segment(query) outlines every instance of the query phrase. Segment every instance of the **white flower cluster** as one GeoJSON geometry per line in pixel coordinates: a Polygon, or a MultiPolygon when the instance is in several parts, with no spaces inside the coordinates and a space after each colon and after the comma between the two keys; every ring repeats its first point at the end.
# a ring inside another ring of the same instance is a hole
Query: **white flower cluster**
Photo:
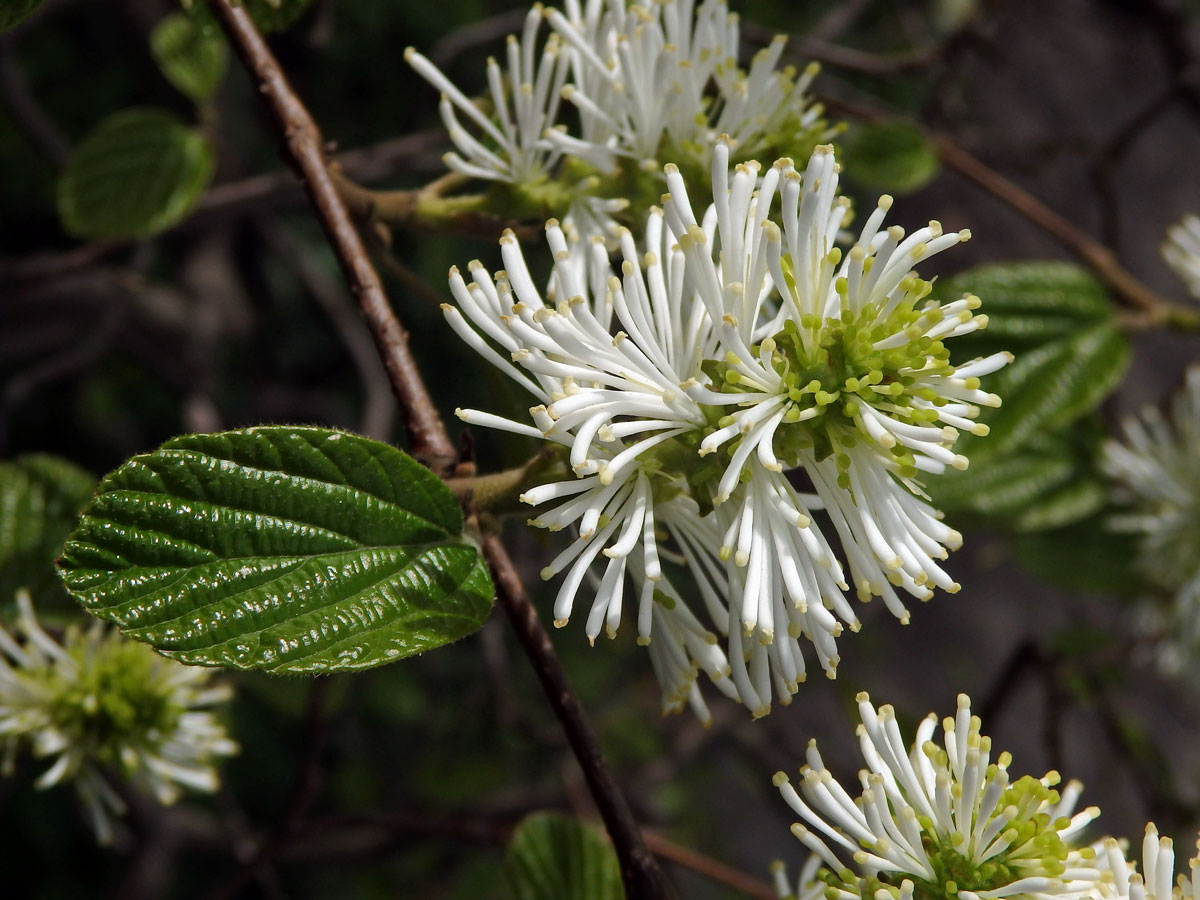
{"type": "Polygon", "coordinates": [[[792,831],[812,852],[793,892],[779,863],[774,866],[775,887],[782,900],[898,900],[957,897],[963,900],[1110,900],[1192,900],[1200,873],[1200,860],[1191,860],[1191,876],[1175,885],[1173,845],[1149,824],[1142,847],[1143,869],[1139,875],[1118,841],[1110,838],[1091,844],[1080,839],[1083,829],[1100,814],[1095,806],[1075,812],[1082,786],[1074,780],[1058,791],[1060,776],[1053,771],[1040,778],[1010,778],[1011,755],[1004,751],[993,759],[990,739],[981,734],[979,717],[971,715],[970,698],[960,694],[956,716],[943,719],[941,744],[933,740],[938,722],[931,713],[919,726],[912,746],[906,747],[891,706],[874,707],[866,694],[860,694],[858,737],[866,768],[859,773],[863,792],[855,798],[826,769],[814,742],[810,744],[798,790],[781,771],[773,779],[785,800],[804,823],[793,824],[792,831]]]}
{"type": "Polygon", "coordinates": [[[457,306],[444,306],[448,322],[465,341],[537,399],[528,425],[472,409],[458,411],[465,421],[547,440],[560,446],[574,477],[530,489],[521,499],[544,510],[531,523],[554,530],[572,526],[580,536],[543,571],[547,578],[565,570],[553,617],[560,626],[571,616],[581,586],[599,556],[607,559],[588,615],[587,634],[614,633],[622,618],[626,580],[635,583],[638,640],[649,645],[669,710],[688,700],[706,716],[695,681],[698,670],[758,715],[768,713],[773,694],[786,703],[806,674],[801,639],[811,643],[821,668],[832,678],[838,663],[835,637],[860,623],[845,595],[852,584],[861,601],[880,595],[893,614],[908,621],[902,594],[928,600],[934,587],[959,589],[939,563],[962,540],[921,497],[917,476],[967,464],[950,449],[961,429],[986,433],[973,417],[1000,399],[981,390],[978,379],[1008,362],[1008,353],[951,365],[944,341],[985,325],[974,296],[943,304],[928,299],[930,284],[914,274],[913,265],[970,237],[967,232],[945,233],[935,221],[911,234],[882,224],[892,200],[884,196],[845,254],[834,243],[848,219],[832,148],[818,147],[802,174],[785,158],[763,172],[756,161],[729,168],[730,143],[722,138],[712,149],[712,203],[697,216],[677,167],[665,166],[668,193],[648,217],[642,245],[622,228],[615,270],[601,238],[548,222],[547,239],[556,263],[543,298],[511,233],[500,241],[505,270],[490,274],[477,261],[449,278],[457,306]],[[685,602],[679,569],[690,570],[710,624],[685,602]],[[819,510],[836,536],[841,555],[814,516],[819,510]]]}
{"type": "Polygon", "coordinates": [[[1190,293],[1195,297],[1200,297],[1200,217],[1189,215],[1168,230],[1161,252],[1165,259],[1187,286],[1190,293]]]}
{"type": "Polygon", "coordinates": [[[781,36],[757,54],[746,71],[738,67],[740,25],[723,0],[655,0],[644,5],[617,0],[566,0],[564,11],[535,5],[526,16],[522,34],[508,37],[506,68],[492,58],[487,62],[487,107],[482,110],[425,57],[410,47],[404,57],[420,75],[442,93],[441,116],[456,150],[444,156],[448,168],[469,177],[510,185],[519,197],[539,208],[553,210],[582,229],[613,235],[613,215],[630,205],[630,197],[654,199],[661,190],[661,160],[669,160],[704,178],[714,139],[725,133],[740,160],[810,148],[830,133],[806,91],[818,68],[811,66],[798,76],[791,68],[778,68],[786,39],[781,36]],[[566,125],[562,100],[573,106],[577,124],[566,125]],[[541,39],[542,21],[549,22],[550,36],[541,39]]]}
{"type": "Polygon", "coordinates": [[[1171,639],[1166,660],[1184,659],[1200,639],[1200,467],[1200,367],[1188,371],[1184,387],[1171,399],[1169,419],[1156,407],[1149,407],[1123,423],[1125,441],[1108,440],[1104,447],[1100,465],[1118,486],[1118,499],[1129,502],[1129,511],[1111,517],[1111,528],[1138,536],[1136,563],[1149,582],[1167,593],[1171,599],[1162,626],[1171,639]]]}
{"type": "Polygon", "coordinates": [[[165,805],[175,802],[183,788],[206,792],[217,790],[216,759],[239,750],[210,708],[230,699],[229,687],[211,684],[211,670],[181,665],[158,655],[150,647],[124,638],[96,621],[87,631],[69,627],[60,645],[37,623],[27,591],[17,594],[19,616],[14,635],[0,628],[0,746],[5,768],[10,770],[19,751],[26,747],[37,757],[54,757],[53,763],[36,781],[39,789],[72,781],[100,844],[112,839],[114,818],[124,813],[125,804],[106,777],[115,772],[165,805]]]}

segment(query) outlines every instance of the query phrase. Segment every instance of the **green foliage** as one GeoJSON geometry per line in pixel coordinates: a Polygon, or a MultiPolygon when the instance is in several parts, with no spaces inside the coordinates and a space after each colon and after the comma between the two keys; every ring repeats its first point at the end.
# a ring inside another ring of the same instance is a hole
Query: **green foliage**
{"type": "Polygon", "coordinates": [[[0,6],[0,32],[6,31],[16,26],[26,19],[42,4],[43,0],[6,0],[0,6]]]}
{"type": "Polygon", "coordinates": [[[180,13],[173,13],[160,21],[150,35],[151,51],[163,74],[173,85],[197,104],[203,104],[210,100],[220,85],[226,73],[228,64],[228,46],[214,23],[180,13]]]}
{"type": "Polygon", "coordinates": [[[501,876],[501,900],[620,900],[625,897],[615,852],[600,833],[570,817],[553,814],[533,814],[524,820],[514,834],[508,848],[501,876]]]}
{"type": "Polygon", "coordinates": [[[478,550],[462,538],[463,519],[454,495],[431,473],[394,447],[346,433],[320,428],[274,426],[175,438],[154,452],[133,458],[105,478],[68,543],[60,567],[67,588],[93,613],[118,624],[125,633],[182,662],[278,672],[313,673],[369,668],[448,643],[475,631],[487,616],[494,591],[478,550]]]}
{"type": "Polygon", "coordinates": [[[113,238],[135,238],[151,235],[174,225],[187,215],[208,185],[214,170],[214,154],[206,137],[168,112],[147,107],[120,111],[101,122],[76,148],[58,184],[58,208],[65,230],[78,237],[113,238]]]}
{"type": "Polygon", "coordinates": [[[1134,596],[1145,590],[1145,581],[1134,571],[1132,547],[1128,536],[1114,533],[1105,521],[1111,513],[1107,508],[1063,527],[1031,534],[1017,536],[1013,544],[1017,560],[1030,572],[1050,584],[1073,591],[1134,596]]]}
{"type": "Polygon", "coordinates": [[[854,182],[868,188],[898,194],[911,193],[923,187],[936,177],[940,169],[940,159],[919,128],[910,121],[898,120],[879,124],[864,125],[852,130],[844,142],[841,157],[844,168],[854,182]]]}
{"type": "MultiPolygon", "coordinates": [[[[951,472],[930,481],[927,487],[936,505],[943,511],[975,515],[1019,532],[1056,528],[1092,514],[1106,502],[1107,490],[1095,471],[1094,458],[1099,449],[1102,432],[1097,422],[1088,420],[1083,428],[1076,424],[1071,430],[1037,435],[1020,449],[1010,454],[992,455],[981,453],[982,463],[974,460],[966,472],[951,472]]],[[[972,445],[978,451],[987,440],[972,445]]]]}
{"type": "Polygon", "coordinates": [[[985,418],[992,431],[986,441],[988,455],[997,455],[1016,450],[1037,434],[1068,425],[1094,409],[1119,384],[1129,360],[1129,343],[1112,324],[1104,322],[1088,326],[1063,339],[1055,340],[1022,354],[991,381],[989,387],[1003,398],[1003,406],[985,418]]]}
{"type": "Polygon", "coordinates": [[[10,603],[17,588],[26,587],[39,597],[57,587],[53,564],[84,505],[91,496],[95,486],[95,478],[67,461],[48,455],[30,455],[0,465],[0,604],[10,603]]]}
{"type": "Polygon", "coordinates": [[[1085,326],[1111,320],[1112,304],[1103,287],[1089,272],[1074,264],[1058,261],[1021,261],[980,266],[936,282],[931,296],[945,302],[968,293],[978,295],[983,301],[982,310],[990,319],[986,330],[955,341],[956,349],[969,345],[972,352],[983,354],[1006,349],[1017,354],[1050,341],[1068,338],[1085,326]]]}
{"type": "Polygon", "coordinates": [[[964,437],[959,447],[971,460],[970,469],[930,479],[929,491],[941,509],[977,516],[1017,532],[1053,530],[1091,515],[1105,504],[1107,491],[1095,465],[1103,430],[1089,415],[1119,383],[1129,361],[1129,344],[1112,322],[1112,306],[1102,286],[1086,271],[1070,263],[1036,261],[986,265],[937,282],[932,296],[943,301],[968,293],[979,295],[989,319],[987,330],[958,339],[961,357],[1006,349],[1015,353],[1015,361],[987,381],[986,388],[1002,397],[1003,405],[980,416],[991,430],[985,438],[964,437]]]}
{"type": "Polygon", "coordinates": [[[969,292],[979,296],[989,320],[985,331],[956,340],[956,358],[1008,349],[1016,354],[1016,360],[988,381],[987,388],[1003,398],[1003,406],[983,416],[992,433],[983,441],[969,441],[972,458],[982,454],[992,457],[1020,450],[1033,436],[1071,424],[1095,408],[1118,385],[1128,363],[1129,344],[1112,322],[1112,307],[1102,287],[1081,268],[1067,263],[1023,262],[983,266],[937,282],[932,297],[943,301],[969,292]]]}

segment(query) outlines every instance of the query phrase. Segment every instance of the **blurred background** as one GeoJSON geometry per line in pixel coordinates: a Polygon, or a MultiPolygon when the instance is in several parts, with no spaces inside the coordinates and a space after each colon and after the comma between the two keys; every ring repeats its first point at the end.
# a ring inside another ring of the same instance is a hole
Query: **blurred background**
{"type": "MultiPolygon", "coordinates": [[[[49,0],[0,44],[0,460],[51,452],[95,476],[177,434],[275,422],[332,425],[404,444],[389,388],[368,336],[251,86],[234,59],[212,100],[199,109],[162,76],[148,48],[153,28],[177,6],[164,0],[49,0]],[[69,238],[56,210],[56,182],[74,147],[105,116],[130,107],[160,107],[198,125],[216,146],[214,183],[182,223],[139,241],[69,238]]],[[[772,858],[796,871],[807,854],[787,830],[793,817],[770,783],[776,769],[796,770],[812,737],[845,784],[857,770],[855,693],[894,705],[908,728],[930,711],[950,715],[958,692],[969,692],[996,747],[1014,753],[1013,773],[1039,775],[1051,767],[1085,782],[1084,802],[1104,809],[1096,831],[1138,839],[1148,818],[1190,849],[1200,809],[1200,696],[1194,670],[1164,674],[1131,600],[1142,588],[1129,571],[1130,538],[1090,540],[1106,511],[1065,527],[1024,531],[966,510],[949,518],[967,537],[949,564],[963,592],[936,596],[903,627],[878,604],[861,610],[863,632],[843,637],[838,680],[817,677],[761,722],[709,690],[714,723],[704,729],[688,714],[662,718],[651,668],[629,631],[590,650],[578,621],[553,636],[639,819],[675,844],[764,880],[772,858]]],[[[97,849],[68,790],[34,791],[39,765],[25,758],[0,783],[0,863],[6,896],[48,898],[490,898],[509,828],[537,808],[594,814],[578,769],[503,616],[495,612],[480,633],[441,651],[364,674],[311,680],[239,673],[229,724],[243,751],[224,766],[221,793],[164,809],[136,796],[113,849],[97,849]]],[[[861,209],[887,186],[887,171],[854,182],[853,147],[864,111],[907,117],[965,150],[1113,249],[1130,272],[1166,297],[1184,302],[1184,287],[1158,256],[1165,229],[1200,206],[1200,4],[1155,0],[749,0],[730,4],[743,16],[746,57],[777,30],[793,35],[788,54],[824,64],[813,90],[827,101],[830,121],[848,121],[846,189],[861,209]]],[[[374,187],[416,187],[439,175],[446,146],[433,91],[403,64],[403,48],[415,45],[470,94],[484,88],[484,62],[521,23],[525,5],[479,0],[311,0],[271,44],[351,178],[374,187]]],[[[450,264],[499,263],[494,239],[399,231],[378,258],[392,299],[447,422],[458,404],[512,413],[527,406],[450,333],[438,310],[450,264]]],[[[1059,243],[1001,201],[934,158],[898,198],[889,220],[913,228],[933,217],[975,239],[921,268],[922,276],[951,275],[982,263],[1071,258],[1059,243]]],[[[1197,353],[1197,337],[1139,330],[1127,376],[1096,418],[1071,427],[1099,432],[1172,391],[1197,353]]],[[[553,590],[535,577],[556,543],[513,522],[506,536],[546,614],[553,590]]],[[[535,450],[522,439],[486,434],[472,445],[482,472],[520,463],[535,450]]],[[[750,896],[672,862],[668,871],[686,900],[750,896]]],[[[41,616],[60,625],[78,613],[47,573],[37,597],[41,616]]]]}

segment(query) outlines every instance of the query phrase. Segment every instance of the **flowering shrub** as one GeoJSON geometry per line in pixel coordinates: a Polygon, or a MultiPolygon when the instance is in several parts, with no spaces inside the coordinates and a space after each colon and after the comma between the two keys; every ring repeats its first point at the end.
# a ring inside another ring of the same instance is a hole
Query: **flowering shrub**
{"type": "Polygon", "coordinates": [[[1149,183],[1193,137],[1165,112],[1195,105],[1189,15],[1169,1],[1040,7],[1036,28],[1015,30],[999,4],[570,0],[494,11],[472,24],[459,1],[206,0],[169,12],[23,0],[0,14],[0,794],[10,889],[26,896],[502,897],[502,900],[702,900],[736,894],[802,900],[1193,900],[1200,861],[1176,878],[1174,842],[1200,826],[1191,754],[1200,599],[1200,370],[1190,363],[1200,316],[1190,298],[1164,297],[1162,260],[1140,258],[1129,235],[1166,234],[1161,256],[1192,298],[1200,296],[1200,220],[1188,211],[1191,167],[1173,166],[1170,196],[1149,183]],[[813,738],[799,776],[775,777],[803,851],[767,870],[778,811],[746,787],[813,738]],[[1162,43],[1170,82],[1151,86],[1156,66],[1123,67],[1116,85],[1094,61],[1162,43]],[[856,788],[838,710],[856,708],[862,765],[856,788]],[[519,645],[566,740],[548,729],[514,655],[519,645]],[[928,694],[958,694],[957,712],[910,722],[928,694]],[[1113,835],[1144,833],[1141,849],[1098,831],[1099,806],[1078,807],[1085,776],[1113,835]],[[264,111],[282,160],[247,122],[264,111]],[[863,689],[881,679],[896,705],[874,706],[863,689]],[[606,833],[555,809],[594,810],[606,833]],[[1018,102],[1013,71],[1038,85],[1018,102]],[[294,208],[306,193],[320,233],[294,208]]]}

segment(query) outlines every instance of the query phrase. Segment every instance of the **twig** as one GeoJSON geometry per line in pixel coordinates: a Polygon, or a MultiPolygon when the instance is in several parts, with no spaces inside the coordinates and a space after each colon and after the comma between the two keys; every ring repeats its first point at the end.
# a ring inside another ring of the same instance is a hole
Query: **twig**
{"type": "MultiPolygon", "coordinates": [[[[392,812],[386,813],[360,813],[332,816],[312,822],[303,833],[294,835],[279,859],[346,859],[387,850],[398,843],[409,843],[414,838],[440,838],[459,843],[499,846],[506,845],[523,816],[453,816],[392,812]]],[[[650,829],[643,829],[642,834],[656,856],[756,900],[777,900],[770,885],[740,870],[685,847],[650,829]]]]}
{"type": "Polygon", "coordinates": [[[483,550],[496,583],[498,597],[515,628],[518,638],[528,655],[558,717],[582,769],[620,860],[623,880],[629,900],[646,900],[673,897],[672,892],[640,832],[631,812],[604,759],[595,736],[572,689],[567,675],[499,537],[492,535],[484,539],[483,550]]]}
{"type": "MultiPolygon", "coordinates": [[[[362,243],[333,184],[322,151],[320,133],[244,9],[232,7],[230,0],[209,0],[248,69],[253,73],[272,111],[291,156],[299,168],[343,271],[363,308],[408,420],[415,447],[419,445],[442,473],[454,459],[453,446],[410,355],[405,334],[388,303],[362,243]]],[[[484,540],[484,552],[498,586],[498,593],[553,705],[594,794],[620,862],[628,900],[664,900],[673,896],[660,867],[648,848],[608,767],[561,664],[506,551],[496,537],[484,540]]]]}
{"type": "Polygon", "coordinates": [[[335,186],[347,206],[362,221],[406,228],[418,228],[493,239],[510,229],[523,241],[532,239],[541,233],[541,227],[528,222],[502,218],[486,210],[487,194],[447,194],[446,190],[459,184],[463,177],[457,173],[449,173],[421,188],[408,190],[376,190],[363,187],[345,176],[335,165],[330,171],[335,186]]]}
{"type": "MultiPolygon", "coordinates": [[[[207,191],[192,214],[172,230],[187,231],[248,213],[258,214],[300,201],[302,197],[302,182],[293,171],[282,170],[218,184],[207,191]]],[[[361,181],[371,181],[388,176],[400,168],[425,171],[423,167],[413,165],[413,160],[421,158],[422,152],[438,147],[445,138],[444,132],[427,130],[337,154],[333,159],[343,171],[361,181]]],[[[129,246],[129,241],[104,240],[86,243],[67,251],[47,253],[10,260],[0,259],[0,277],[26,281],[56,276],[85,267],[129,246]]],[[[443,167],[438,159],[430,171],[440,171],[443,167]]]]}
{"type": "MultiPolygon", "coordinates": [[[[1160,296],[1123,267],[1111,249],[1095,239],[961,147],[947,135],[927,132],[927,137],[943,163],[1010,207],[1054,238],[1093,270],[1125,305],[1138,311],[1148,325],[1168,325],[1187,330],[1200,330],[1200,311],[1170,301],[1160,296]]],[[[826,99],[827,107],[870,123],[887,119],[887,114],[879,109],[836,99],[826,99]]]]}
{"type": "Polygon", "coordinates": [[[1152,313],[1165,310],[1175,305],[1154,292],[1121,266],[1113,252],[1031,195],[986,165],[945,136],[934,138],[935,146],[943,162],[1021,214],[1031,222],[1041,228],[1078,256],[1110,286],[1118,296],[1134,307],[1152,313]]]}
{"type": "Polygon", "coordinates": [[[498,515],[523,509],[519,496],[528,488],[566,476],[567,472],[562,453],[557,446],[548,446],[521,465],[508,470],[482,475],[460,476],[446,479],[446,483],[463,504],[469,503],[478,512],[498,515]]]}
{"type": "MultiPolygon", "coordinates": [[[[216,185],[206,193],[189,222],[207,222],[214,218],[261,210],[301,197],[301,183],[291,171],[278,171],[216,185]]],[[[392,174],[402,163],[406,169],[416,168],[411,163],[424,152],[437,148],[445,139],[444,133],[433,129],[400,137],[367,147],[336,154],[333,159],[344,172],[361,181],[372,181],[392,174]]],[[[443,168],[440,159],[435,158],[436,165],[430,169],[438,172],[443,168]]]]}
{"type": "Polygon", "coordinates": [[[715,882],[726,886],[748,897],[758,900],[777,900],[777,895],[770,885],[739,870],[678,844],[651,830],[644,830],[643,833],[650,848],[657,856],[693,871],[715,882]]]}
{"type": "Polygon", "coordinates": [[[366,317],[393,388],[406,414],[406,421],[413,455],[428,463],[435,472],[445,473],[457,455],[415,365],[406,334],[391,310],[381,284],[343,202],[335,188],[323,150],[323,137],[304,105],[294,93],[279,66],[245,9],[233,7],[228,0],[212,0],[211,4],[248,70],[252,73],[274,115],[292,162],[298,169],[348,283],[366,317]]]}

